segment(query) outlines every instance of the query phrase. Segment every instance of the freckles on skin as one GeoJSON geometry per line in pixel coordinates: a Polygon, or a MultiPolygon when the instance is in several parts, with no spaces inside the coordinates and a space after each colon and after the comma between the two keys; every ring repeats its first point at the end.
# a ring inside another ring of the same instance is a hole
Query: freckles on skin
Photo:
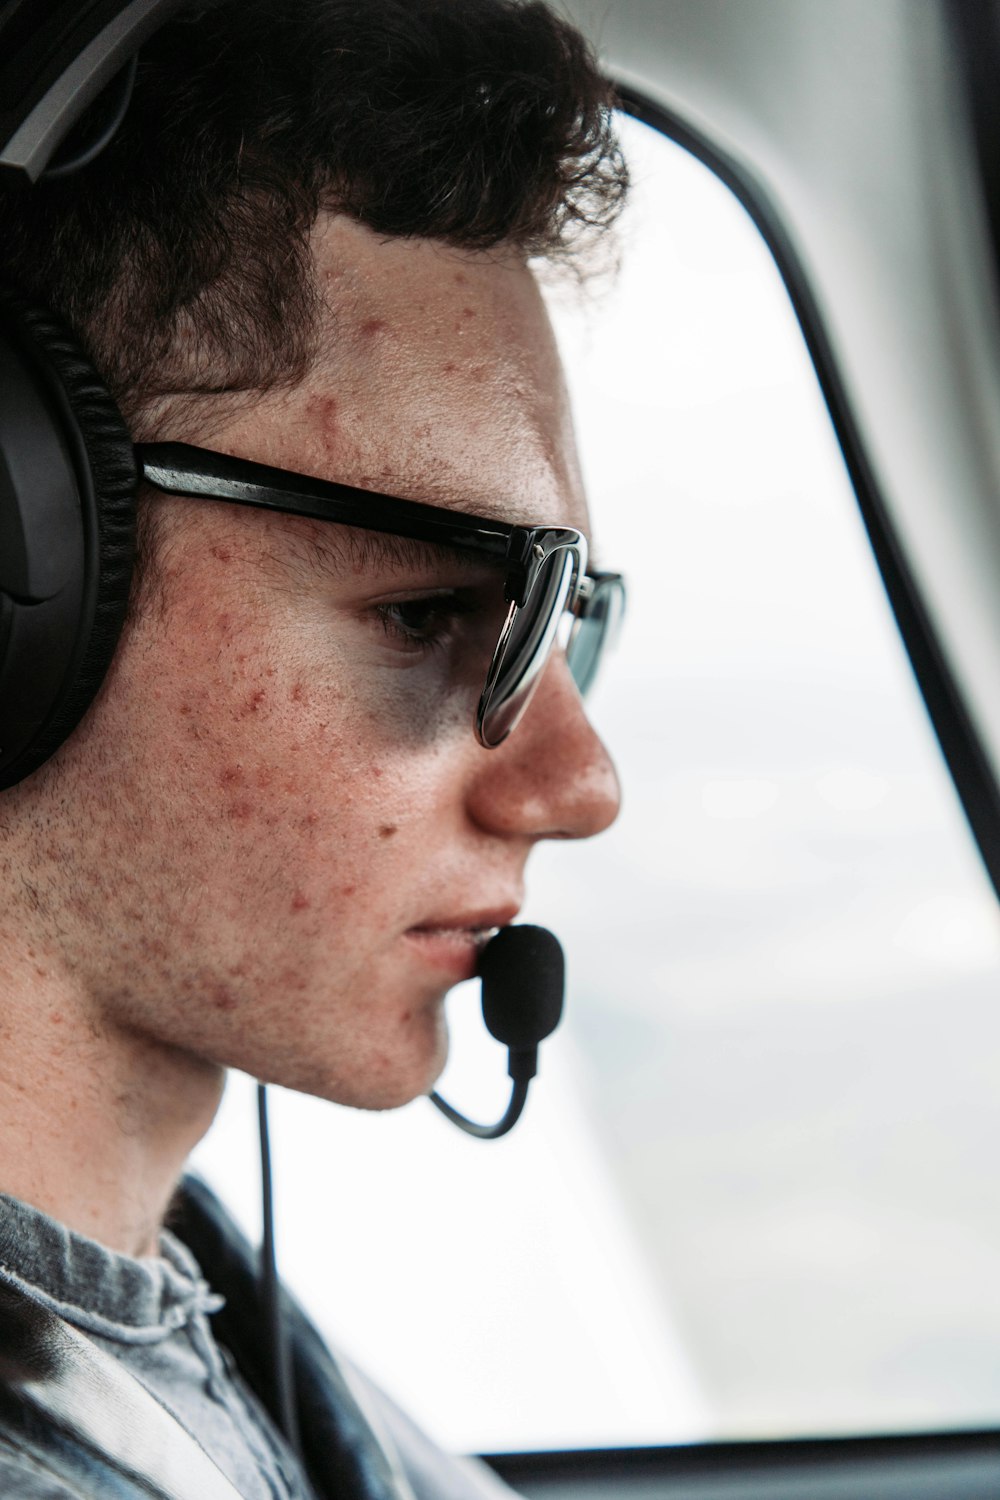
{"type": "MultiPolygon", "coordinates": [[[[191,502],[167,549],[163,608],[138,617],[136,646],[125,654],[132,717],[104,724],[108,844],[127,845],[128,858],[78,860],[115,873],[95,893],[98,925],[122,932],[127,882],[145,897],[146,937],[164,944],[160,957],[130,950],[115,958],[126,1019],[185,1049],[345,1103],[385,1108],[429,1087],[444,1058],[441,1001],[447,982],[414,957],[409,928],[466,909],[469,900],[503,900],[521,872],[525,839],[505,845],[469,819],[460,792],[474,755],[466,693],[441,703],[408,675],[364,671],[320,585],[291,591],[286,580],[304,554],[306,530],[292,519],[191,502]],[[295,1027],[288,1025],[287,995],[295,995],[295,1027]]],[[[387,244],[342,220],[331,227],[328,261],[317,238],[318,283],[331,312],[316,366],[294,392],[277,392],[213,430],[212,446],[261,462],[514,520],[586,525],[571,455],[559,448],[560,396],[549,389],[553,355],[528,270],[493,256],[478,260],[428,244],[387,244]],[[350,266],[338,302],[337,264],[350,266]]]]}
{"type": "Polygon", "coordinates": [[[306,415],[310,422],[332,434],[336,426],[338,413],[338,402],[335,396],[325,393],[317,393],[310,397],[306,405],[306,415]]]}

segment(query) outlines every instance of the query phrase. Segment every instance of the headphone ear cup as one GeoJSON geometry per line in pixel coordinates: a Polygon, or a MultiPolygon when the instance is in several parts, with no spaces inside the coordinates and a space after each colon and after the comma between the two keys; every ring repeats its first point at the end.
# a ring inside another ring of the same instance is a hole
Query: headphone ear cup
{"type": "Polygon", "coordinates": [[[13,538],[17,561],[13,586],[0,556],[0,597],[8,615],[0,640],[0,788],[14,784],[41,765],[64,742],[86,712],[110,665],[125,617],[134,562],[136,471],[132,440],[117,406],[72,333],[59,319],[9,288],[0,292],[0,329],[4,367],[3,419],[0,423],[0,462],[4,471],[0,499],[0,538],[13,538]]]}

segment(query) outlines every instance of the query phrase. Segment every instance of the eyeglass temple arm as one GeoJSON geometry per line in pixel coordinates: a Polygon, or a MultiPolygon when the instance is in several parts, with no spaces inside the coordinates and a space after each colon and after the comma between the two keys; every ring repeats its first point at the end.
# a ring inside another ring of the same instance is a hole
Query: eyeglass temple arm
{"type": "Polygon", "coordinates": [[[374,491],[302,475],[180,443],[136,444],[135,453],[141,476],[147,483],[167,493],[240,504],[477,551],[501,560],[506,556],[513,528],[501,521],[489,522],[465,513],[406,500],[374,491]]]}

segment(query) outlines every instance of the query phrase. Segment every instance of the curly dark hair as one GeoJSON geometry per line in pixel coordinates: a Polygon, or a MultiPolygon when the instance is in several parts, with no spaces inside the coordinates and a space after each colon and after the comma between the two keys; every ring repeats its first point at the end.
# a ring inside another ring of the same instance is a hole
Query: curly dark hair
{"type": "Polygon", "coordinates": [[[0,275],[62,315],[80,335],[128,418],[159,392],[257,391],[297,381],[308,367],[315,311],[306,240],[320,211],[339,210],[384,235],[429,237],[468,250],[512,245],[528,256],[562,258],[578,254],[579,242],[612,224],[628,181],[611,122],[612,95],[580,33],[537,0],[217,0],[188,7],[142,50],[132,103],[118,136],[96,161],[75,176],[44,182],[7,209],[0,253],[0,275]]]}

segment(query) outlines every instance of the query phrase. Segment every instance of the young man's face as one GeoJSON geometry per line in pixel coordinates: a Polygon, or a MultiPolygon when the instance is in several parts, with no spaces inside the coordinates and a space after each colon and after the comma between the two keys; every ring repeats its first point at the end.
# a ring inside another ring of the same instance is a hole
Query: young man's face
{"type": "MultiPolygon", "coordinates": [[[[588,836],[608,826],[618,810],[618,784],[604,749],[589,727],[563,657],[553,658],[523,722],[497,751],[477,744],[472,719],[487,661],[467,671],[461,645],[467,617],[490,580],[481,569],[405,543],[387,547],[370,535],[219,503],[157,498],[160,556],[148,597],[124,641],[100,701],[61,756],[74,832],[59,854],[59,879],[76,894],[64,924],[76,974],[93,987],[106,1022],[288,1086],[369,1108],[396,1105],[430,1088],[445,1059],[442,999],[449,986],[472,973],[483,931],[513,920],[522,899],[525,861],[538,838],[588,836]]],[[[588,526],[563,388],[548,324],[530,272],[506,257],[460,254],[424,242],[384,241],[343,220],[326,220],[314,235],[318,284],[326,303],[321,356],[306,383],[223,418],[208,398],[181,420],[165,405],[155,436],[201,442],[242,457],[508,521],[588,526]]]]}

